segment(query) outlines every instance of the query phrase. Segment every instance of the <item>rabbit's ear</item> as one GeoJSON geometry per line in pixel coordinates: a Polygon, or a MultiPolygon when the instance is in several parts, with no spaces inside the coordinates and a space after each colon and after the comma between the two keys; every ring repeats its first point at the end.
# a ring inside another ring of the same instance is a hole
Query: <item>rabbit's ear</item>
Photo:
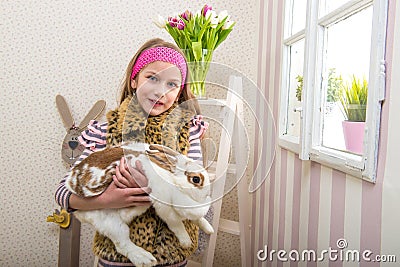
{"type": "Polygon", "coordinates": [[[176,168],[177,159],[162,151],[156,150],[146,150],[146,154],[152,162],[156,164],[160,167],[173,173],[175,172],[176,168]]]}
{"type": "Polygon", "coordinates": [[[149,147],[149,149],[153,150],[157,150],[161,152],[163,152],[171,156],[175,157],[179,155],[179,152],[176,151],[168,147],[162,145],[156,144],[150,144],[149,147]]]}
{"type": "Polygon", "coordinates": [[[83,129],[89,124],[90,120],[92,120],[96,118],[102,111],[104,108],[106,104],[107,103],[103,100],[100,100],[96,102],[89,112],[81,122],[78,127],[81,131],[83,129]]]}
{"type": "Polygon", "coordinates": [[[68,106],[64,97],[60,95],[57,95],[56,98],[56,105],[60,115],[63,121],[64,125],[67,130],[71,129],[74,125],[74,121],[70,110],[68,106]]]}

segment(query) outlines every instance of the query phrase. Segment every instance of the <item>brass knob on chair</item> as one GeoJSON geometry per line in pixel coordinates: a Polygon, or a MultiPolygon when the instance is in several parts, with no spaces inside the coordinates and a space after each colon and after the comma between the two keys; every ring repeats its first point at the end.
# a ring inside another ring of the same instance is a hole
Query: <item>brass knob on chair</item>
{"type": "Polygon", "coordinates": [[[68,228],[70,224],[71,218],[70,220],[70,215],[65,209],[61,209],[61,213],[57,208],[53,214],[54,215],[48,215],[46,221],[48,222],[52,222],[57,224],[62,228],[68,228]]]}

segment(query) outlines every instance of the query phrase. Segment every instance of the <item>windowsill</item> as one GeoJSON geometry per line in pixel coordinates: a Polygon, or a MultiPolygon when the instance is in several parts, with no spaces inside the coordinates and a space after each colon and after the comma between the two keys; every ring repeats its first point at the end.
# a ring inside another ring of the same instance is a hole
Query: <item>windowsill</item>
{"type": "Polygon", "coordinates": [[[299,137],[291,136],[287,135],[283,135],[278,138],[278,142],[279,146],[294,153],[295,153],[299,154],[300,148],[299,141],[299,137]]]}
{"type": "Polygon", "coordinates": [[[362,156],[337,150],[324,147],[315,147],[311,149],[310,156],[310,160],[317,162],[325,166],[341,171],[354,177],[364,179],[371,182],[373,181],[367,177],[363,177],[363,173],[364,167],[362,156]]]}
{"type": "MultiPolygon", "coordinates": [[[[364,160],[362,156],[351,153],[346,152],[328,148],[326,147],[319,146],[311,148],[310,156],[310,160],[311,160],[320,164],[343,172],[354,177],[373,183],[375,183],[374,178],[365,176],[364,172],[364,160]]],[[[300,154],[299,138],[291,136],[280,136],[278,143],[280,147],[297,154],[300,154]]]]}

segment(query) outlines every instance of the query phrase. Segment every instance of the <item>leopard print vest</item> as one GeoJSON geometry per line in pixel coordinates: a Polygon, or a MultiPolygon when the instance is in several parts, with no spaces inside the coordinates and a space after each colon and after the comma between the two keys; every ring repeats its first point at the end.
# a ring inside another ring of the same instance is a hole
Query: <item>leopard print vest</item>
{"type": "MultiPolygon", "coordinates": [[[[183,154],[187,154],[189,147],[188,136],[189,138],[190,119],[193,117],[194,113],[174,104],[169,110],[157,116],[148,116],[139,105],[135,96],[125,99],[118,108],[107,113],[108,126],[106,138],[107,138],[107,146],[113,146],[125,141],[132,141],[161,144],[181,152],[183,154]]],[[[133,219],[129,226],[131,240],[137,245],[152,253],[160,265],[171,264],[184,261],[187,258],[196,250],[198,242],[198,226],[189,221],[184,221],[185,227],[192,241],[192,246],[188,248],[181,247],[179,241],[174,234],[162,220],[156,214],[154,208],[150,207],[144,214],[133,219]]],[[[94,240],[93,250],[96,255],[106,260],[117,262],[130,262],[127,258],[117,252],[114,245],[110,239],[96,232],[94,240]]]]}

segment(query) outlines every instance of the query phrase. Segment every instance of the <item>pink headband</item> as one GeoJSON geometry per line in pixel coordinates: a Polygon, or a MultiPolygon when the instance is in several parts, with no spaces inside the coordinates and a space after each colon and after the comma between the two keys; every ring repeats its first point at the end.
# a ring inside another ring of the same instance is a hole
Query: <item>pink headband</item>
{"type": "Polygon", "coordinates": [[[157,61],[161,61],[173,64],[173,65],[177,66],[181,73],[182,77],[182,89],[185,83],[187,71],[186,60],[179,52],[172,48],[166,47],[155,47],[146,50],[141,53],[137,59],[134,66],[132,70],[131,79],[133,79],[141,69],[150,63],[157,61]]]}

